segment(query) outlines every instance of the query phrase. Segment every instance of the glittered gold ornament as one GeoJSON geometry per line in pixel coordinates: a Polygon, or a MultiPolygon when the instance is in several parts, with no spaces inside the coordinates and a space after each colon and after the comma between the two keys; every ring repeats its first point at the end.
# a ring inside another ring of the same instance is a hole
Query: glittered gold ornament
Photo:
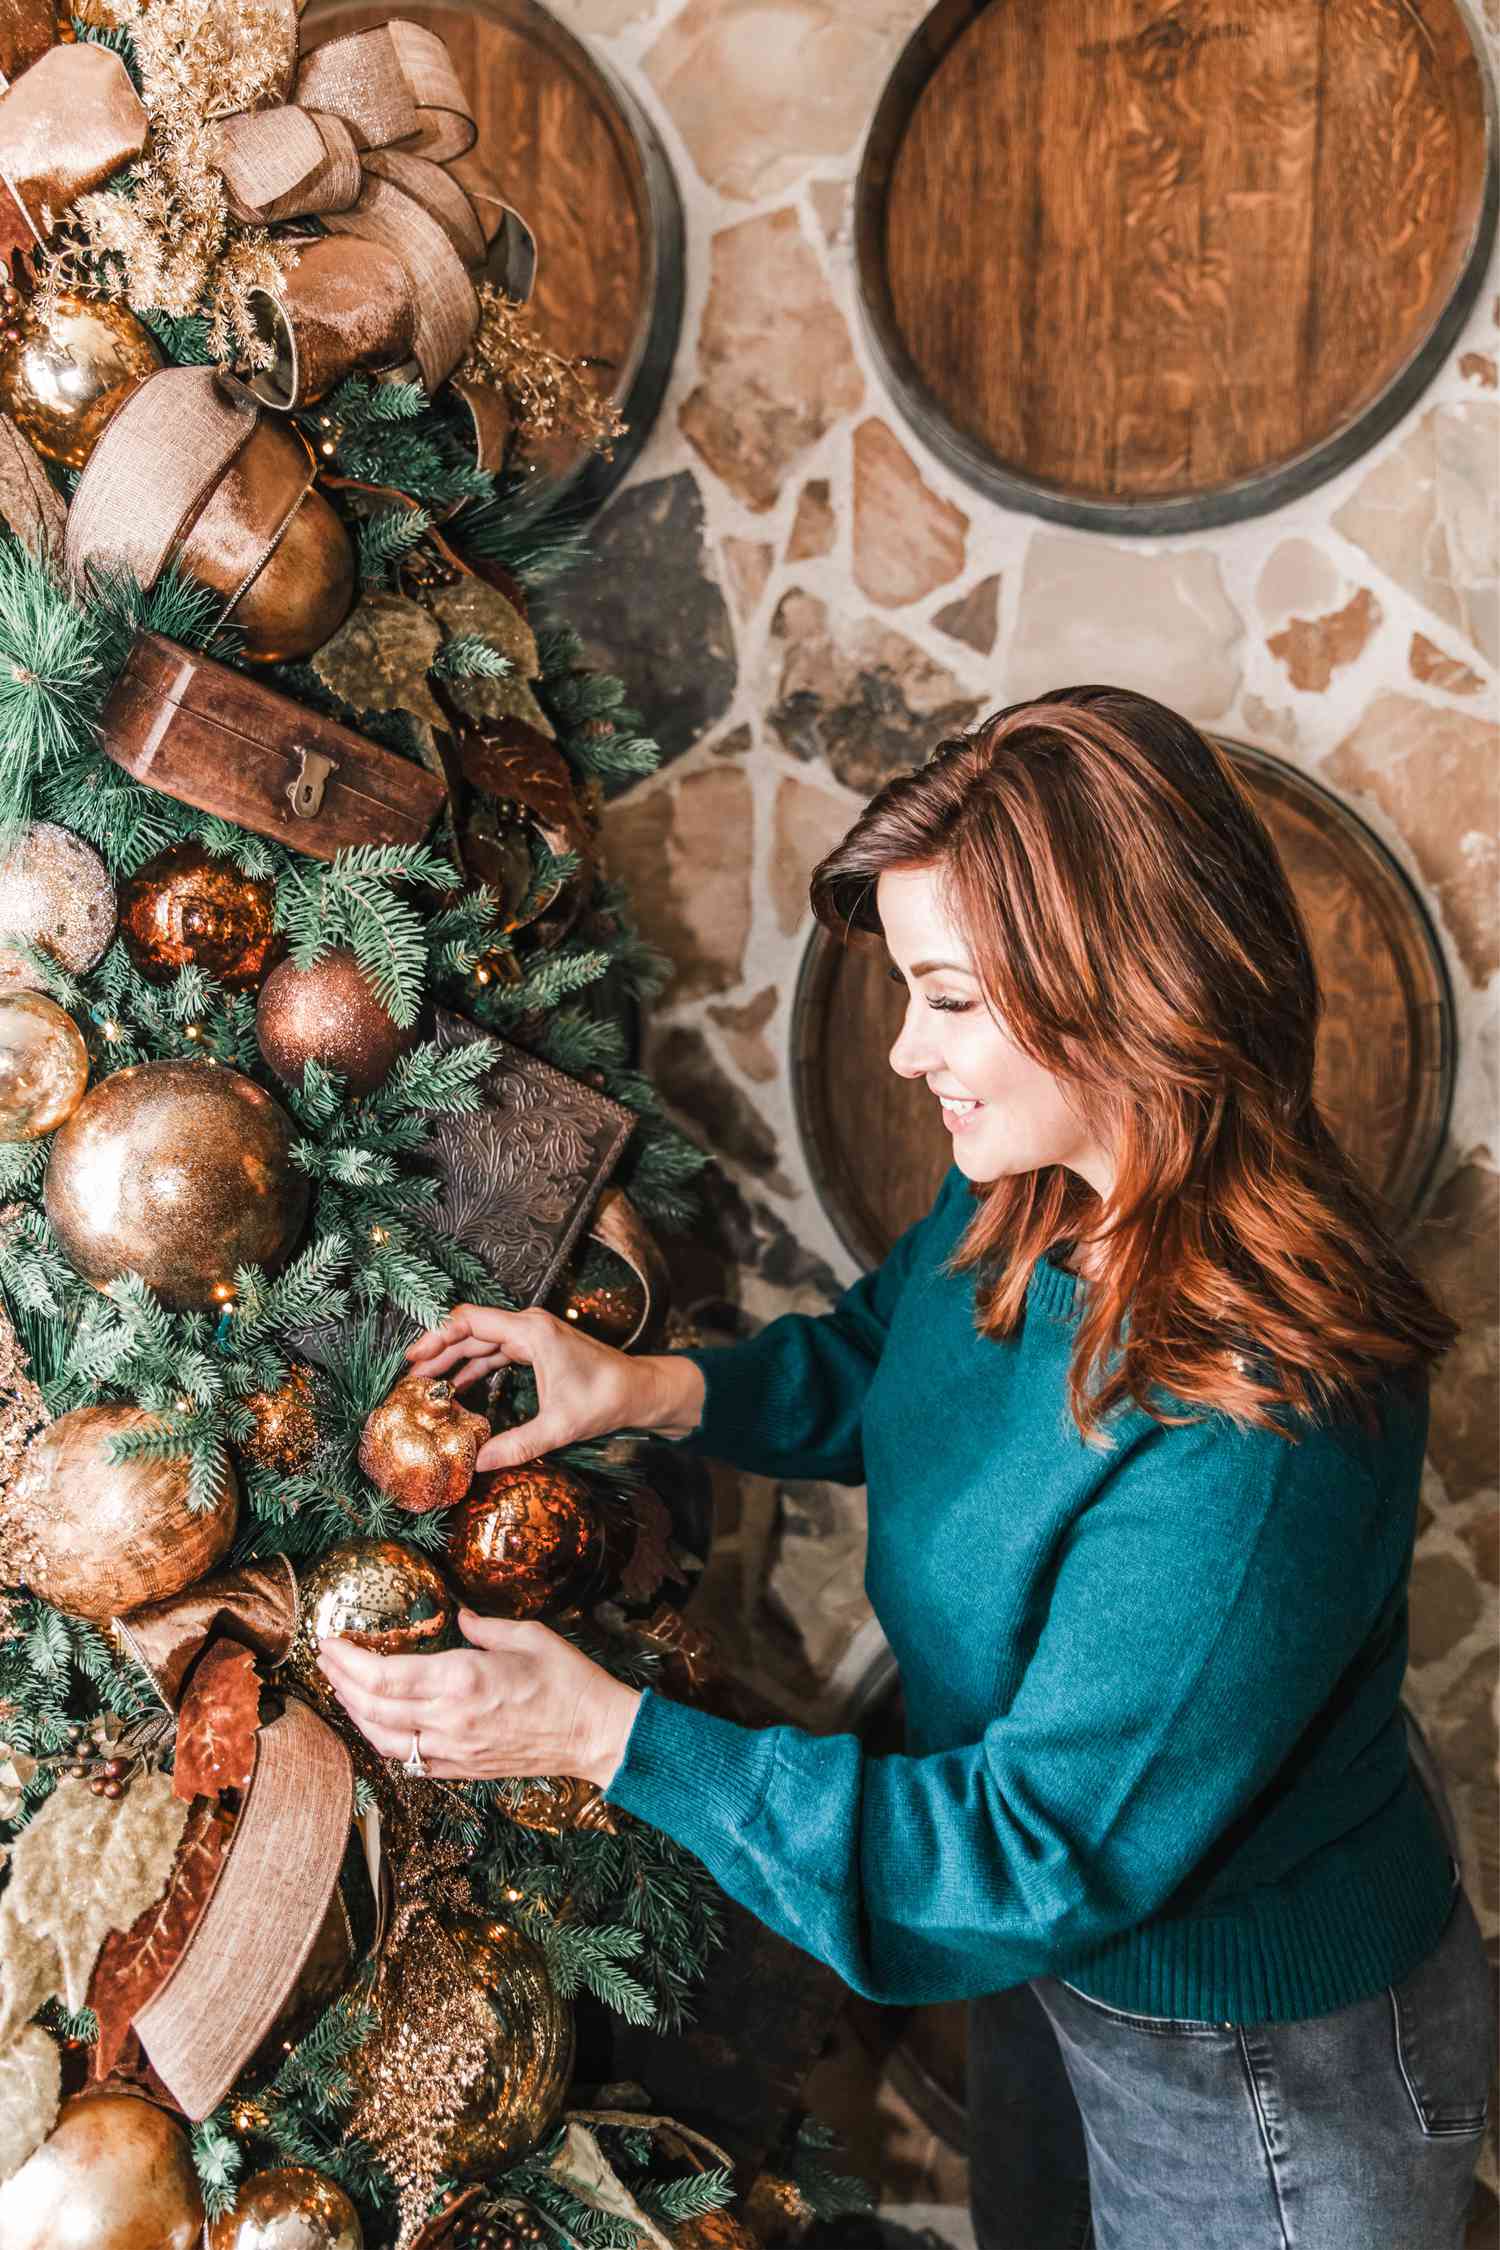
{"type": "Polygon", "coordinates": [[[214,1568],[232,1544],[238,1509],[238,1485],[226,1454],[218,1496],[205,1510],[188,1507],[188,1464],[185,1458],[108,1460],[107,1451],[113,1438],[155,1431],[158,1419],[131,1404],[113,1403],[75,1409],[52,1423],[32,1440],[0,1509],[0,1540],[7,1564],[0,1576],[27,1585],[57,1607],[100,1622],[183,1589],[214,1568]]]}
{"type": "MultiPolygon", "coordinates": [[[[99,854],[69,830],[49,821],[33,825],[0,865],[0,938],[22,939],[76,976],[95,966],[107,948],[116,928],[115,887],[99,854]]],[[[39,975],[17,950],[0,943],[0,992],[38,988],[39,975]]]]}
{"type": "Polygon", "coordinates": [[[757,2241],[767,2250],[784,2250],[784,2246],[796,2243],[811,2228],[815,2215],[812,2205],[796,2181],[786,2174],[764,2169],[757,2177],[743,2205],[745,2219],[757,2241]]]}
{"type": "Polygon", "coordinates": [[[18,1143],[42,1137],[62,1124],[76,1109],[88,1084],[88,1058],[83,1039],[71,1017],[48,997],[29,991],[0,997],[0,1143],[18,1143]]]}
{"type": "Polygon", "coordinates": [[[400,1541],[362,1537],[334,1545],[298,1576],[298,1627],[286,1662],[288,1670],[311,1700],[330,1716],[343,1710],[316,1661],[319,1636],[337,1636],[382,1653],[431,1653],[450,1644],[457,1604],[441,1573],[425,1555],[400,1541]]]}
{"type": "Polygon", "coordinates": [[[401,1055],[417,1042],[417,1026],[399,1027],[381,1003],[351,950],[340,947],[329,951],[304,970],[287,960],[271,973],[262,990],[256,1012],[257,1039],[266,1062],[285,1083],[300,1086],[309,1060],[340,1074],[352,1095],[368,1094],[380,1085],[401,1055]]]}
{"type": "Polygon", "coordinates": [[[94,1087],[53,1139],[44,1188],[45,1210],[64,1251],[78,1272],[100,1289],[125,1272],[136,1271],[172,1310],[206,1309],[232,1300],[234,1271],[243,1263],[278,1269],[297,1241],[306,1213],[310,1184],[292,1160],[293,1126],[279,1103],[243,1075],[207,1061],[161,1061],[119,1070],[94,1087]]]}
{"type": "Polygon", "coordinates": [[[363,2250],[363,2232],[356,2208],[342,2188],[308,2165],[279,2166],[250,2175],[238,2188],[235,2209],[209,2221],[205,2250],[363,2250]]]}
{"type": "Polygon", "coordinates": [[[402,1509],[415,1513],[450,1506],[462,1498],[473,1478],[476,1452],[490,1434],[487,1420],[461,1405],[450,1381],[410,1374],[402,1378],[365,1422],[359,1448],[359,1465],[371,1482],[402,1509]]]}
{"type": "Polygon", "coordinates": [[[180,2123],[154,2102],[138,2094],[103,2088],[66,2099],[48,2139],[0,2187],[0,2243],[4,2250],[162,2250],[197,2250],[203,2224],[203,2206],[188,2136],[180,2123]]]}
{"type": "Polygon", "coordinates": [[[670,2230],[670,2238],[678,2250],[762,2250],[760,2239],[736,2213],[734,2207],[721,2207],[677,2223],[670,2230]]]}
{"type": "Polygon", "coordinates": [[[584,1597],[600,1578],[605,1558],[605,1526],[584,1484],[568,1470],[543,1460],[479,1474],[460,1505],[448,1536],[452,1578],[478,1612],[515,1618],[538,1616],[584,1597]]]}
{"type": "Polygon", "coordinates": [[[547,1787],[534,1780],[524,1783],[514,1799],[504,1805],[504,1817],[523,1827],[556,1836],[575,1830],[616,1834],[618,1825],[610,1806],[595,1785],[577,1776],[554,1776],[547,1787]]]}
{"type": "Polygon", "coordinates": [[[384,1981],[374,2000],[378,2026],[349,2064],[358,2096],[350,2127],[381,2142],[382,2127],[420,2117],[433,2129],[436,2168],[468,2180],[514,2162],[528,2152],[555,2121],[571,2078],[575,2053],[573,2013],[552,1982],[544,1950],[517,1929],[479,1913],[453,1913],[441,1918],[418,1914],[389,1948],[384,1981]]]}
{"type": "Polygon", "coordinates": [[[0,354],[0,403],[39,454],[56,463],[81,470],[112,411],[138,383],[162,365],[162,356],[151,336],[125,304],[60,292],[48,303],[29,304],[11,341],[0,354]]]}
{"type": "Polygon", "coordinates": [[[242,1402],[256,1418],[253,1434],[238,1443],[237,1451],[254,1465],[286,1475],[296,1474],[310,1463],[317,1448],[318,1438],[312,1370],[300,1362],[291,1364],[283,1381],[273,1389],[252,1394],[242,1402]]]}
{"type": "Polygon", "coordinates": [[[256,990],[285,950],[285,940],[275,928],[273,884],[246,875],[231,859],[213,856],[195,841],[180,842],[148,860],[121,888],[119,902],[120,933],[137,970],[148,982],[164,985],[189,965],[203,970],[231,992],[256,990]]]}

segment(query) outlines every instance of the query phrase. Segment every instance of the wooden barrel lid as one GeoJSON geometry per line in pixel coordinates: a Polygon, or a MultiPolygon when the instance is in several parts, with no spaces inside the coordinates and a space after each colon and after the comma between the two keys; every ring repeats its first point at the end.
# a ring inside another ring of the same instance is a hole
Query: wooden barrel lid
{"type": "MultiPolygon", "coordinates": [[[[517,502],[515,520],[525,520],[567,498],[570,513],[595,509],[624,475],[649,434],[665,390],[682,318],[683,222],[671,166],[653,126],[628,89],[536,0],[416,0],[398,12],[442,35],[474,108],[478,129],[476,154],[537,238],[537,267],[532,302],[543,339],[563,356],[590,358],[628,423],[610,461],[571,450],[545,453],[532,491],[517,502]]],[[[303,47],[390,19],[391,7],[380,0],[312,0],[303,18],[303,47]]]]}
{"type": "MultiPolygon", "coordinates": [[[[1275,839],[1305,918],[1325,999],[1314,1079],[1318,1101],[1343,1147],[1385,1197],[1398,1226],[1414,1215],[1441,1149],[1451,1100],[1454,1050],[1452,997],[1438,944],[1421,902],[1400,867],[1372,831],[1334,795],[1299,770],[1256,748],[1224,741],[1275,839]]],[[[928,1209],[952,1157],[952,1140],[927,1089],[896,1074],[885,1061],[901,1027],[905,990],[890,981],[882,942],[857,932],[846,946],[818,925],[804,954],[793,1011],[791,1064],[795,1114],[813,1183],[846,1248],[866,1266],[878,1264],[901,1232],[928,1209]]]]}
{"type": "Polygon", "coordinates": [[[1238,0],[1225,9],[1197,0],[1070,0],[1052,7],[942,0],[907,46],[877,106],[856,188],[856,252],[865,327],[897,398],[924,440],[957,471],[1002,503],[1103,530],[1177,531],[1257,513],[1332,475],[1393,424],[1442,361],[1482,280],[1497,209],[1493,93],[1459,0],[1238,0]]]}

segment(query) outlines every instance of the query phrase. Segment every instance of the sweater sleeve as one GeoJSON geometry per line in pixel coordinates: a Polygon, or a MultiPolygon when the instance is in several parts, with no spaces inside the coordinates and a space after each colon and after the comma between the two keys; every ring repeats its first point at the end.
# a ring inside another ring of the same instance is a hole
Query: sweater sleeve
{"type": "MultiPolygon", "coordinates": [[[[774,1930],[833,1968],[857,1992],[881,2004],[930,2003],[1004,1990],[1154,1916],[1220,1833],[1277,1772],[1405,1581],[1390,1534],[1401,1504],[1375,1496],[1367,1470],[1307,1435],[1299,1444],[1218,1422],[1141,1440],[1071,1526],[1053,1576],[1045,1619],[1015,1695],[975,1742],[927,1755],[869,1756],[852,1734],[816,1737],[788,1724],[754,1730],[645,1690],[606,1798],[668,1833],[705,1863],[723,1888],[774,1930]],[[1183,1538],[1182,1509],[1193,1510],[1193,1537],[1183,1538]]],[[[962,1631],[963,1587],[954,1588],[952,1630],[962,1631]]]]}
{"type": "Polygon", "coordinates": [[[746,1340],[726,1347],[694,1347],[662,1356],[689,1358],[705,1376],[705,1402],[698,1426],[676,1444],[753,1473],[826,1479],[853,1485],[864,1482],[861,1419],[866,1393],[885,1342],[894,1306],[932,1228],[966,1184],[966,1174],[952,1164],[928,1213],[902,1233],[881,1265],[849,1286],[825,1315],[780,1314],[746,1340]]]}

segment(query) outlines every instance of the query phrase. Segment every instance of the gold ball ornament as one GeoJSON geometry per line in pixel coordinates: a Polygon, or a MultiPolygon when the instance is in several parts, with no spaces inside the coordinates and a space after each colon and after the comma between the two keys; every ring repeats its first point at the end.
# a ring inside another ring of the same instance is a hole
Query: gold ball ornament
{"type": "Polygon", "coordinates": [[[70,1015],[41,993],[28,991],[0,997],[0,1143],[19,1143],[43,1137],[65,1122],[81,1101],[88,1082],[88,1056],[84,1041],[70,1015]]]}
{"type": "Polygon", "coordinates": [[[285,1475],[294,1475],[309,1465],[317,1449],[318,1435],[313,1377],[310,1367],[295,1361],[282,1382],[273,1389],[254,1393],[243,1402],[256,1419],[252,1435],[237,1444],[239,1454],[254,1465],[285,1475]]]}
{"type": "Polygon", "coordinates": [[[187,840],[150,858],[120,889],[119,930],[138,972],[151,984],[166,984],[185,967],[196,966],[233,993],[256,990],[285,951],[285,940],[275,928],[273,885],[244,874],[231,860],[210,854],[200,844],[187,840]]]}
{"type": "Polygon", "coordinates": [[[456,2034],[466,2045],[476,2037],[483,2050],[483,2066],[473,2083],[457,2085],[457,2111],[441,2127],[440,2168],[464,2180],[479,2178],[524,2156],[556,2120],[572,2076],[576,2044],[572,2010],[555,1988],[543,1949],[513,1926],[479,1913],[455,1913],[434,1928],[415,1917],[391,1964],[384,2005],[378,2005],[378,2025],[348,2066],[360,2095],[374,2113],[438,2107],[457,2075],[442,2053],[431,1995],[439,1978],[451,1994],[456,2034]],[[414,2075],[412,2021],[422,2026],[420,2069],[431,2077],[426,2086],[414,2075]]]}
{"type": "Polygon", "coordinates": [[[0,355],[0,402],[39,454],[52,461],[78,470],[84,466],[103,427],[123,398],[163,364],[161,353],[146,329],[125,305],[62,292],[47,311],[29,304],[14,336],[0,355]]]}
{"type": "Polygon", "coordinates": [[[198,2250],[203,2226],[203,2206],[187,2133],[164,2109],[140,2095],[105,2088],[66,2099],[48,2139],[0,2187],[0,2243],[4,2250],[198,2250]]]}
{"type": "Polygon", "coordinates": [[[69,1613],[100,1622],[183,1590],[221,1562],[232,1542],[238,1512],[239,1488],[226,1454],[219,1496],[206,1510],[188,1507],[188,1464],[184,1458],[108,1460],[111,1439],[157,1428],[156,1418],[131,1404],[113,1403],[75,1409],[49,1425],[32,1440],[0,1506],[0,1521],[10,1575],[69,1613]]]}
{"type": "Polygon", "coordinates": [[[278,1269],[297,1241],[307,1210],[310,1183],[292,1161],[293,1124],[277,1100],[241,1074],[207,1061],[156,1061],[117,1071],[92,1088],[52,1141],[44,1189],[46,1214],[75,1270],[100,1290],[124,1272],[136,1272],[172,1310],[208,1309],[231,1301],[233,1271],[243,1263],[278,1269]]]}
{"type": "MultiPolygon", "coordinates": [[[[69,830],[49,821],[33,825],[0,865],[0,938],[21,938],[76,976],[97,965],[117,928],[115,887],[99,854],[69,830]]],[[[0,992],[37,988],[37,973],[19,952],[0,943],[0,992]]]]}
{"type": "Polygon", "coordinates": [[[449,1534],[450,1573],[477,1612],[516,1618],[536,1617],[583,1598],[601,1578],[606,1557],[605,1525],[582,1481],[563,1467],[543,1461],[480,1473],[459,1506],[449,1534]]]}
{"type": "Polygon", "coordinates": [[[450,1645],[458,1605],[438,1568],[423,1553],[397,1540],[361,1538],[335,1544],[298,1576],[298,1625],[286,1662],[288,1671],[317,1707],[332,1717],[343,1710],[316,1661],[319,1636],[338,1636],[383,1654],[432,1653],[450,1645]]]}
{"type": "Polygon", "coordinates": [[[235,2209],[208,2222],[205,2250],[363,2250],[363,2231],[355,2206],[341,2187],[309,2166],[293,2164],[254,2173],[239,2186],[235,2209]]]}
{"type": "Polygon", "coordinates": [[[341,1075],[351,1095],[371,1094],[384,1080],[395,1063],[417,1040],[417,1026],[400,1027],[384,1008],[350,949],[334,947],[305,970],[286,960],[268,976],[257,1004],[256,1033],[264,1060],[285,1083],[300,1086],[309,1060],[341,1075]]]}
{"type": "Polygon", "coordinates": [[[359,1448],[359,1465],[374,1486],[407,1512],[417,1513],[453,1505],[464,1495],[473,1479],[476,1453],[490,1434],[487,1419],[461,1405],[450,1382],[411,1374],[401,1379],[365,1422],[359,1448]]]}

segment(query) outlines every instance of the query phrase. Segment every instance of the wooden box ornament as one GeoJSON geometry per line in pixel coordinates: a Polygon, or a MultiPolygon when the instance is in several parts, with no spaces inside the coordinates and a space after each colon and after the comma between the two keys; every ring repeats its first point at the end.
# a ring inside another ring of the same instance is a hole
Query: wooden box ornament
{"type": "Polygon", "coordinates": [[[138,780],[176,799],[325,861],[344,848],[373,844],[418,844],[426,837],[442,802],[442,784],[419,766],[249,677],[150,633],[139,637],[103,711],[104,751],[138,780]]]}

